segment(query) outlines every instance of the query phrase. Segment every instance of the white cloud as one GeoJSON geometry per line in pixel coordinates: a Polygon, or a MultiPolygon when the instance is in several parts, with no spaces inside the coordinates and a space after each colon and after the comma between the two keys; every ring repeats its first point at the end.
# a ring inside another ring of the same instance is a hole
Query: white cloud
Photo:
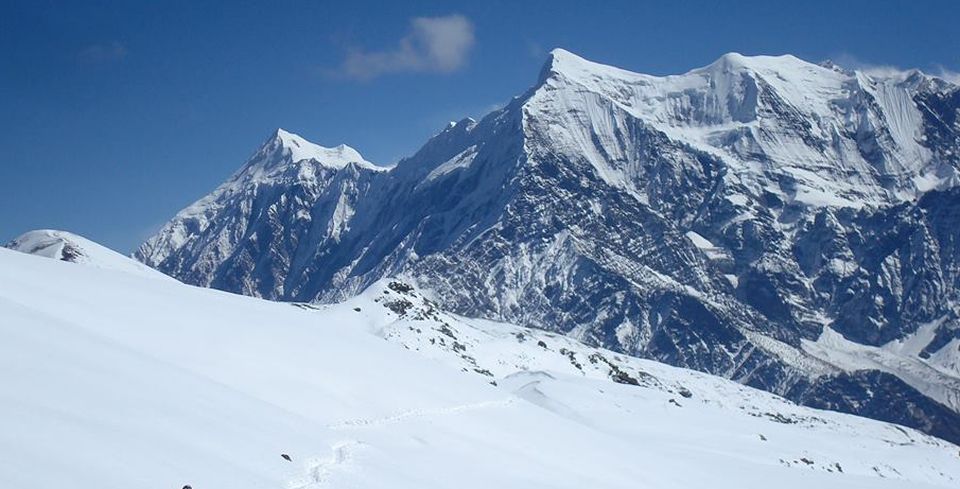
{"type": "Polygon", "coordinates": [[[532,58],[540,60],[545,58],[547,55],[547,50],[544,49],[540,43],[529,41],[527,44],[527,54],[532,58]]]}
{"type": "MultiPolygon", "coordinates": [[[[834,58],[836,64],[846,69],[856,70],[877,78],[901,78],[907,75],[913,70],[887,64],[877,64],[866,62],[846,53],[843,53],[834,58]]],[[[949,82],[956,84],[960,84],[960,73],[952,70],[942,65],[934,65],[930,71],[926,71],[927,74],[938,77],[949,82]]]]}
{"type": "Polygon", "coordinates": [[[399,40],[395,47],[380,51],[367,51],[357,48],[349,50],[337,74],[348,78],[368,80],[388,73],[412,72],[451,73],[465,65],[469,53],[475,42],[473,24],[461,14],[437,17],[420,17],[412,19],[409,32],[399,40]]]}
{"type": "Polygon", "coordinates": [[[901,77],[906,71],[909,71],[896,66],[887,64],[878,64],[867,62],[847,53],[842,53],[834,58],[835,63],[845,69],[859,71],[871,76],[881,78],[901,77]]]}
{"type": "Polygon", "coordinates": [[[86,63],[96,63],[116,61],[121,60],[127,56],[128,51],[125,45],[117,41],[104,44],[96,44],[90,45],[82,49],[78,54],[79,60],[86,63]]]}

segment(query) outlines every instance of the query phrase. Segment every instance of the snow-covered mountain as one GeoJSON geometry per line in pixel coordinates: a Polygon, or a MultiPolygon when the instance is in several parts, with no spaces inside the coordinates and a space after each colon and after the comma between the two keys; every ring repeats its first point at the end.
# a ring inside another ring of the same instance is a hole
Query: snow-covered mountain
{"type": "Polygon", "coordinates": [[[287,276],[291,270],[310,262],[312,250],[331,242],[338,242],[352,216],[359,196],[366,194],[372,178],[387,170],[367,162],[356,150],[344,145],[326,149],[279,128],[236,174],[210,194],[179,213],[176,222],[171,222],[137,251],[137,258],[150,265],[165,261],[164,271],[176,277],[190,276],[189,283],[211,285],[215,280],[223,290],[241,290],[254,296],[273,297],[273,291],[286,289],[295,279],[287,276]],[[256,269],[256,278],[241,272],[256,269]],[[171,249],[179,250],[176,257],[168,256],[171,249]],[[256,230],[250,225],[253,221],[263,226],[256,230]]]}
{"type": "Polygon", "coordinates": [[[0,486],[26,489],[55,487],[138,488],[200,487],[261,488],[383,487],[400,488],[549,488],[708,487],[766,488],[773,479],[783,488],[894,488],[955,487],[960,478],[959,447],[907,428],[848,415],[801,407],[773,395],[720,378],[590,347],[566,336],[499,323],[471,320],[445,313],[414,288],[398,280],[383,279],[347,302],[331,305],[269,302],[86,263],[77,265],[0,249],[0,452],[0,486]]]}
{"type": "Polygon", "coordinates": [[[403,277],[451,312],[563,333],[593,345],[724,376],[804,403],[902,423],[954,441],[960,440],[960,226],[958,87],[915,70],[884,78],[786,57],[726,55],[710,65],[677,76],[648,76],[594,63],[555,49],[532,89],[478,122],[467,119],[448,126],[413,155],[387,170],[342,156],[328,163],[330,149],[298,150],[307,143],[282,131],[266,142],[241,171],[212,194],[183,211],[135,253],[139,260],[185,282],[278,300],[324,303],[349,298],[387,276],[403,277]]]}

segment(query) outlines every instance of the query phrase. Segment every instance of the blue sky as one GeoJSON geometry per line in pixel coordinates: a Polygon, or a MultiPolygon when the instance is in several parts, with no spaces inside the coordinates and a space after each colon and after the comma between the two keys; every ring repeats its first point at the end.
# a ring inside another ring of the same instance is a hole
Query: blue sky
{"type": "Polygon", "coordinates": [[[730,50],[748,54],[793,54],[813,62],[829,58],[848,65],[914,67],[933,72],[960,72],[960,1],[737,2],[335,2],[139,2],[7,0],[0,9],[0,242],[33,228],[61,228],[78,233],[127,253],[181,208],[210,191],[236,169],[276,127],[283,127],[322,145],[350,144],[375,163],[391,163],[412,152],[447,121],[483,114],[531,86],[549,49],[560,46],[593,60],[651,74],[679,73],[708,63],[730,50]]]}

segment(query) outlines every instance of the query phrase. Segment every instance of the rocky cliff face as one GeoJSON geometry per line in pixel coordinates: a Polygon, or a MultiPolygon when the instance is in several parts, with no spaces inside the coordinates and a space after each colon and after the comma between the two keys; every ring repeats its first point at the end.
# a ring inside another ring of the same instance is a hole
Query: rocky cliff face
{"type": "Polygon", "coordinates": [[[182,212],[136,253],[139,260],[187,282],[273,299],[328,302],[353,295],[384,276],[403,276],[417,284],[448,310],[565,333],[595,345],[721,375],[807,403],[909,424],[956,441],[960,436],[948,427],[960,425],[960,326],[957,318],[960,137],[958,87],[915,71],[884,79],[791,58],[730,55],[681,76],[652,77],[597,64],[557,49],[532,89],[478,122],[467,119],[451,125],[389,171],[370,164],[349,148],[324,149],[280,131],[228,183],[182,212]]]}

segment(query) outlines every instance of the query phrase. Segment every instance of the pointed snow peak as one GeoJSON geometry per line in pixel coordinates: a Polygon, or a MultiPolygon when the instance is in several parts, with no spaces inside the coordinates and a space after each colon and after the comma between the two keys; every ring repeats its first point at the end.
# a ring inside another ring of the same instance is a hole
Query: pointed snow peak
{"type": "Polygon", "coordinates": [[[560,77],[575,81],[584,81],[599,78],[626,78],[630,79],[645,76],[622,69],[588,60],[562,48],[556,48],[551,51],[541,71],[538,81],[538,85],[542,85],[548,80],[560,77]]]}
{"type": "Polygon", "coordinates": [[[288,157],[291,162],[314,160],[325,166],[338,169],[354,163],[361,167],[376,169],[381,168],[364,159],[360,153],[348,145],[340,144],[331,148],[318,145],[307,140],[301,136],[278,127],[272,137],[265,142],[258,154],[272,154],[278,151],[284,157],[288,157]]]}
{"type": "Polygon", "coordinates": [[[555,75],[564,74],[570,75],[582,72],[586,69],[595,64],[571,52],[561,48],[555,48],[550,52],[546,61],[541,71],[540,78],[541,82],[555,75]]]}
{"type": "Polygon", "coordinates": [[[547,65],[551,68],[561,70],[566,67],[570,67],[576,64],[589,63],[589,61],[571,52],[561,48],[554,48],[548,55],[547,65]]]}

